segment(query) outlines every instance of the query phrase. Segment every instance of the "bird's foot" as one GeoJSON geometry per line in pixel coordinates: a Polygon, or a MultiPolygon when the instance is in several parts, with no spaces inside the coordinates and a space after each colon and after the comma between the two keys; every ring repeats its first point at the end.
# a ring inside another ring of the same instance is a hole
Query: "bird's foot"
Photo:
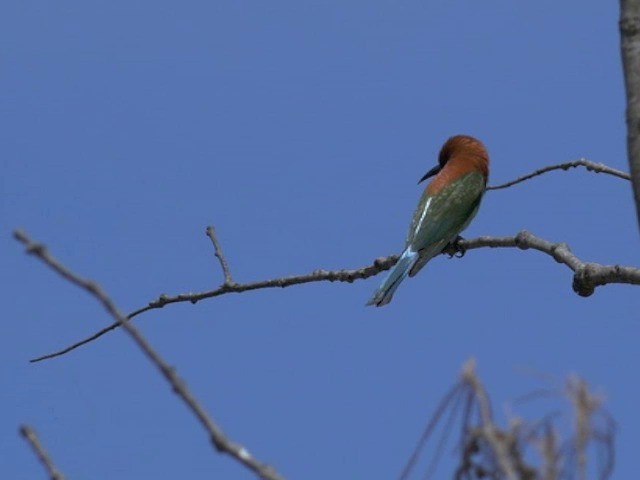
{"type": "Polygon", "coordinates": [[[464,241],[464,238],[458,235],[453,241],[446,245],[442,252],[446,254],[451,258],[455,257],[458,258],[462,258],[465,254],[467,249],[459,242],[464,241]]]}

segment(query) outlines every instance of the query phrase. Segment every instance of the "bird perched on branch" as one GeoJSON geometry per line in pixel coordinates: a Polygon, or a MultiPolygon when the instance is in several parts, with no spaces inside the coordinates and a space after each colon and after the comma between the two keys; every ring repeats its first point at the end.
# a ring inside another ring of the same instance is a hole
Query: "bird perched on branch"
{"type": "Polygon", "coordinates": [[[424,190],[410,226],[404,250],[398,261],[366,305],[382,306],[389,303],[399,285],[407,276],[414,277],[429,260],[440,253],[450,243],[456,241],[460,232],[466,228],[476,214],[487,185],[489,166],[489,159],[487,150],[479,140],[467,135],[456,135],[446,141],[439,154],[438,165],[427,172],[418,183],[433,177],[424,190]]]}

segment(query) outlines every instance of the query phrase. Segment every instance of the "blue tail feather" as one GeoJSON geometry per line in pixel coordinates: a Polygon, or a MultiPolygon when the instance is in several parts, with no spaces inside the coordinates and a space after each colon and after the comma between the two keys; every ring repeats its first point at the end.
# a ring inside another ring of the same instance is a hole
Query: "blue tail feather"
{"type": "Polygon", "coordinates": [[[419,258],[419,253],[407,248],[402,254],[395,266],[391,270],[383,282],[366,305],[374,305],[379,307],[388,304],[391,300],[396,290],[402,281],[408,274],[419,258]]]}

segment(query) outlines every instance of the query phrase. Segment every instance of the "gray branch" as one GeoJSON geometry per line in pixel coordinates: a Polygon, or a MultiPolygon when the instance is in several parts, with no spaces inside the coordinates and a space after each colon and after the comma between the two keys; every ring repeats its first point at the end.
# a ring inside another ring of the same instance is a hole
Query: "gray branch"
{"type": "Polygon", "coordinates": [[[41,443],[35,431],[28,425],[22,425],[19,430],[21,434],[29,444],[40,462],[42,464],[46,471],[50,480],[64,480],[64,476],[55,466],[53,462],[41,443]]]}
{"type": "Polygon", "coordinates": [[[504,441],[504,436],[501,431],[497,428],[493,421],[489,399],[484,388],[476,374],[476,364],[475,359],[471,358],[464,364],[462,374],[462,381],[471,388],[477,403],[480,415],[482,425],[480,434],[484,437],[491,446],[501,470],[507,480],[518,480],[520,477],[517,473],[510,454],[511,448],[509,448],[511,442],[504,441]]]}
{"type": "Polygon", "coordinates": [[[621,51],[626,94],[627,150],[638,220],[640,226],[640,0],[620,0],[620,19],[619,24],[621,40],[621,51]]]}
{"type": "Polygon", "coordinates": [[[132,323],[127,321],[127,317],[123,315],[101,287],[93,281],[80,277],[48,253],[46,246],[33,242],[23,231],[15,231],[13,236],[25,246],[27,253],[35,256],[68,281],[87,291],[102,304],[107,311],[116,321],[115,325],[123,327],[126,332],[171,385],[172,389],[184,402],[208,433],[213,444],[218,451],[229,455],[253,472],[261,479],[272,480],[283,480],[273,467],[258,461],[243,446],[228,439],[219,426],[215,423],[189,390],[184,382],[177,374],[175,370],[166,362],[160,356],[132,323]]]}
{"type": "MultiPolygon", "coordinates": [[[[606,265],[584,262],[573,254],[566,243],[553,243],[538,237],[526,231],[522,231],[514,236],[499,237],[485,236],[469,240],[462,240],[455,245],[449,246],[442,252],[451,256],[457,252],[485,248],[505,248],[534,249],[546,254],[573,270],[573,288],[576,293],[586,297],[594,293],[596,287],[615,283],[640,285],[640,269],[634,267],[615,265],[606,265]]],[[[398,255],[377,258],[371,265],[355,269],[345,270],[317,270],[307,274],[272,279],[246,283],[224,283],[216,289],[202,292],[171,295],[161,295],[147,305],[129,314],[125,319],[129,320],[145,312],[163,307],[170,304],[188,302],[193,303],[231,293],[237,293],[268,288],[282,288],[290,286],[322,281],[351,283],[357,280],[368,278],[389,269],[396,263],[398,255]]],[[[115,322],[90,336],[58,351],[32,359],[32,363],[60,356],[91,342],[120,326],[120,322],[115,322]]]]}
{"type": "MultiPolygon", "coordinates": [[[[522,250],[533,249],[549,255],[559,263],[564,264],[574,272],[572,286],[574,291],[580,296],[587,297],[593,294],[596,287],[608,284],[627,284],[640,285],[640,268],[617,265],[607,265],[585,262],[572,253],[567,243],[552,243],[524,230],[513,236],[497,237],[485,236],[459,242],[459,246],[463,251],[487,247],[492,248],[518,248],[522,250]]],[[[450,245],[442,252],[452,256],[457,250],[456,246],[450,245]]]]}

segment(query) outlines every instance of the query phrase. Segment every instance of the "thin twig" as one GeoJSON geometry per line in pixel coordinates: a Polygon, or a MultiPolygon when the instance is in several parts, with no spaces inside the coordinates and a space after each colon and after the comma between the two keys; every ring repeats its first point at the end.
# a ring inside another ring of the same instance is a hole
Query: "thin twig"
{"type": "Polygon", "coordinates": [[[213,444],[218,451],[229,455],[263,479],[274,480],[281,480],[282,478],[273,467],[258,461],[241,445],[229,440],[188,389],[184,381],[179,377],[174,369],[161,358],[132,323],[121,313],[113,302],[98,284],[90,280],[80,277],[50,255],[44,245],[33,242],[26,233],[18,230],[14,232],[15,238],[25,245],[26,252],[37,257],[68,281],[87,291],[98,300],[109,313],[134,341],[147,357],[160,371],[170,384],[173,390],[186,404],[208,433],[213,444]]]}
{"type": "Polygon", "coordinates": [[[568,170],[568,169],[582,166],[588,170],[597,173],[603,173],[612,175],[622,179],[630,180],[630,175],[626,173],[603,164],[587,160],[583,158],[574,161],[553,165],[538,169],[531,173],[517,178],[511,181],[501,184],[487,187],[487,190],[498,190],[507,188],[548,172],[556,170],[568,170]]]}
{"type": "Polygon", "coordinates": [[[456,384],[445,396],[441,401],[435,411],[431,416],[427,425],[411,455],[400,475],[399,480],[404,480],[408,479],[411,472],[417,462],[420,455],[426,443],[432,434],[441,418],[454,401],[458,398],[461,391],[461,384],[456,384]]]}
{"type": "Polygon", "coordinates": [[[542,436],[540,448],[542,460],[542,469],[543,480],[556,480],[558,477],[558,456],[557,452],[558,448],[557,443],[557,435],[554,426],[550,424],[546,424],[544,428],[544,432],[542,436]]]}
{"type": "Polygon", "coordinates": [[[594,412],[600,407],[600,400],[589,392],[585,381],[579,378],[570,378],[568,382],[568,394],[573,404],[574,412],[575,434],[574,438],[575,446],[575,453],[577,461],[577,475],[580,480],[586,480],[587,476],[587,448],[590,440],[593,436],[592,427],[592,417],[594,412]]]}
{"type": "Polygon", "coordinates": [[[224,285],[229,285],[233,284],[232,276],[227,262],[222,250],[221,246],[217,238],[215,230],[213,226],[207,226],[206,230],[206,234],[210,239],[214,247],[214,254],[218,259],[222,269],[224,277],[224,285]]]}
{"type": "Polygon", "coordinates": [[[42,464],[51,480],[64,480],[64,475],[56,468],[47,452],[42,445],[35,431],[30,426],[25,424],[26,425],[21,425],[19,430],[21,434],[29,444],[40,462],[42,464]]]}
{"type": "Polygon", "coordinates": [[[491,446],[503,474],[510,480],[518,480],[516,470],[512,463],[509,450],[498,434],[498,430],[493,421],[489,400],[484,388],[477,377],[475,371],[475,360],[472,358],[465,363],[463,367],[462,376],[463,381],[473,390],[475,398],[479,406],[480,415],[482,422],[482,429],[484,437],[491,446]]]}
{"type": "MultiPolygon", "coordinates": [[[[584,262],[574,255],[566,243],[552,243],[523,230],[515,236],[496,237],[484,236],[469,240],[461,240],[458,246],[467,251],[482,248],[506,248],[533,249],[547,254],[560,263],[567,265],[574,272],[573,281],[573,290],[581,296],[590,296],[598,286],[615,283],[624,284],[640,284],[640,268],[616,265],[606,265],[584,262]]],[[[368,278],[390,268],[396,263],[398,256],[379,257],[371,265],[351,270],[317,270],[307,274],[298,275],[246,283],[225,284],[214,290],[195,293],[184,293],[172,296],[163,294],[144,307],[134,311],[127,316],[129,320],[145,312],[175,303],[190,302],[194,304],[202,300],[228,294],[268,288],[282,288],[296,285],[323,281],[352,283],[357,280],[368,278]]],[[[115,322],[86,338],[55,352],[34,358],[30,362],[37,362],[61,356],[93,341],[118,327],[119,323],[115,322]]],[[[456,252],[455,247],[446,247],[443,253],[451,255],[456,252]]]]}
{"type": "Polygon", "coordinates": [[[435,473],[444,450],[446,446],[450,435],[453,430],[453,426],[459,415],[458,415],[460,407],[466,400],[463,389],[462,393],[456,396],[453,406],[450,407],[447,417],[443,425],[441,434],[435,450],[431,458],[427,469],[423,477],[424,480],[428,480],[432,478],[434,473],[435,473]]]}

